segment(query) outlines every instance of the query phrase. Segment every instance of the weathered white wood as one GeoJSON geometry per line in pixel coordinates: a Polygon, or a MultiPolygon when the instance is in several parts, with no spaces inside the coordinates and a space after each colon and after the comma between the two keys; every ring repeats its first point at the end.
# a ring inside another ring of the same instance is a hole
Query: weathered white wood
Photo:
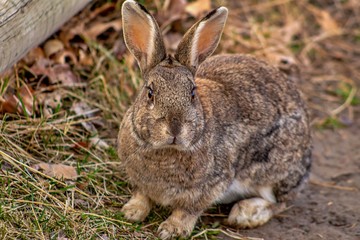
{"type": "Polygon", "coordinates": [[[0,0],[0,73],[18,61],[22,57],[32,48],[38,45],[58,29],[71,17],[84,7],[84,6],[92,0],[0,0]]]}

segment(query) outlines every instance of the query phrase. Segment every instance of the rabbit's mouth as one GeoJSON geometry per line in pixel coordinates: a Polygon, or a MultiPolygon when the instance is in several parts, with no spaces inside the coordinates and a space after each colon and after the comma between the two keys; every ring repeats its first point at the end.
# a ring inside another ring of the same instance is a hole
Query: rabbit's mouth
{"type": "Polygon", "coordinates": [[[167,142],[168,145],[173,146],[179,145],[183,145],[182,142],[181,138],[177,136],[176,136],[169,138],[169,140],[167,142]]]}
{"type": "Polygon", "coordinates": [[[186,148],[186,144],[185,143],[180,136],[173,136],[169,138],[168,138],[164,146],[165,147],[169,147],[174,148],[180,150],[184,150],[186,148]]]}

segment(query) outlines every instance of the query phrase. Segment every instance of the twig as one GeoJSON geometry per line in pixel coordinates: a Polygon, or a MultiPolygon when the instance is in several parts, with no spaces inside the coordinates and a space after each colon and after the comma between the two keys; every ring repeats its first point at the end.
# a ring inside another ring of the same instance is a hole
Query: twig
{"type": "Polygon", "coordinates": [[[97,217],[108,220],[108,221],[115,222],[126,225],[132,225],[132,224],[127,222],[115,219],[110,218],[100,215],[93,213],[83,213],[76,211],[74,212],[80,213],[84,215],[92,216],[97,217]]]}
{"type": "Polygon", "coordinates": [[[329,188],[333,188],[338,190],[351,191],[359,191],[359,189],[353,187],[349,187],[336,185],[330,182],[320,182],[312,180],[310,180],[310,183],[316,185],[329,188]]]}
{"type": "Polygon", "coordinates": [[[351,102],[355,96],[355,95],[357,91],[357,90],[356,86],[353,86],[346,100],[342,105],[335,109],[331,111],[331,115],[334,116],[338,114],[351,105],[351,102]]]}

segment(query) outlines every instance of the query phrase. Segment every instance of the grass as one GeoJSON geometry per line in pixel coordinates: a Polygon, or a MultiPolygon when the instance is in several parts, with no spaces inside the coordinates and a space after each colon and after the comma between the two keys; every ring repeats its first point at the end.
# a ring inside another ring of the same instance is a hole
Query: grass
{"type": "MultiPolygon", "coordinates": [[[[123,42],[118,40],[118,33],[106,33],[92,38],[88,36],[85,28],[67,42],[72,47],[67,49],[77,54],[81,49],[92,63],[65,61],[82,80],[71,86],[60,84],[51,84],[48,76],[34,73],[31,67],[34,63],[25,59],[17,64],[9,74],[0,77],[0,103],[6,102],[9,96],[14,95],[20,102],[13,108],[13,112],[3,111],[0,122],[0,239],[156,239],[156,229],[169,213],[168,209],[156,208],[144,223],[128,224],[120,212],[122,205],[129,199],[131,192],[121,168],[121,161],[117,158],[116,145],[117,132],[122,117],[134,98],[142,80],[132,57],[122,49],[123,42]],[[60,180],[51,177],[31,167],[39,162],[61,163],[75,167],[80,177],[74,181],[60,180]],[[34,91],[30,102],[20,91],[22,86],[31,87],[34,91]],[[82,113],[74,111],[75,104],[85,104],[82,113]],[[109,144],[109,148],[103,146],[97,139],[109,144]],[[47,103],[44,99],[54,100],[54,104],[47,103]]],[[[341,3],[337,8],[323,0],[316,0],[317,12],[308,8],[310,3],[304,1],[297,5],[294,1],[281,1],[263,2],[248,0],[240,4],[236,1],[225,1],[230,9],[230,16],[218,52],[250,53],[277,64],[282,56],[295,60],[295,68],[302,73],[304,78],[296,78],[309,104],[313,123],[320,122],[326,128],[338,128],[341,124],[338,118],[344,115],[351,118],[351,110],[359,104],[359,97],[353,86],[358,86],[359,55],[353,54],[352,42],[358,42],[359,34],[356,30],[356,18],[351,6],[346,2],[341,3]],[[327,29],[323,22],[313,24],[319,12],[326,11],[333,14],[338,25],[346,27],[342,32],[347,33],[319,38],[327,29]],[[301,28],[296,28],[295,20],[300,22],[301,28]]],[[[216,221],[202,221],[197,226],[193,234],[194,239],[215,239],[220,236],[236,239],[247,239],[234,230],[229,230],[216,221]]],[[[52,39],[59,39],[61,34],[67,35],[77,22],[83,21],[90,26],[120,18],[120,13],[117,9],[121,0],[112,7],[106,8],[96,18],[80,18],[66,25],[52,39]]],[[[89,16],[91,12],[103,6],[105,1],[97,1],[83,11],[82,16],[89,16]]],[[[159,1],[143,3],[156,10],[159,1]]],[[[193,18],[180,19],[186,26],[194,22],[193,18]]],[[[289,72],[289,77],[294,78],[294,72],[289,72]]]]}

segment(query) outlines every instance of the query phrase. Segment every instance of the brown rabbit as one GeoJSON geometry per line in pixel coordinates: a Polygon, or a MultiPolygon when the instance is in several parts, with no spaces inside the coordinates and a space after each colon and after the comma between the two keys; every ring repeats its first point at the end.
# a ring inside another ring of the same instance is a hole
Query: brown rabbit
{"type": "Polygon", "coordinates": [[[145,83],[134,103],[127,112],[120,126],[119,138],[119,155],[124,164],[129,181],[134,187],[133,196],[122,209],[127,219],[133,221],[143,221],[149,213],[154,203],[172,208],[172,215],[159,226],[159,236],[163,239],[190,235],[199,216],[212,204],[235,202],[227,220],[228,224],[241,228],[252,228],[266,223],[274,214],[281,202],[290,199],[307,177],[311,164],[311,146],[308,119],[304,104],[294,84],[275,68],[253,57],[245,55],[221,55],[209,58],[219,43],[227,16],[228,11],[224,6],[215,9],[198,22],[187,32],[179,45],[175,56],[167,56],[159,28],[154,19],[144,7],[133,0],[126,0],[122,7],[124,38],[128,48],[138,61],[145,83]]]}

